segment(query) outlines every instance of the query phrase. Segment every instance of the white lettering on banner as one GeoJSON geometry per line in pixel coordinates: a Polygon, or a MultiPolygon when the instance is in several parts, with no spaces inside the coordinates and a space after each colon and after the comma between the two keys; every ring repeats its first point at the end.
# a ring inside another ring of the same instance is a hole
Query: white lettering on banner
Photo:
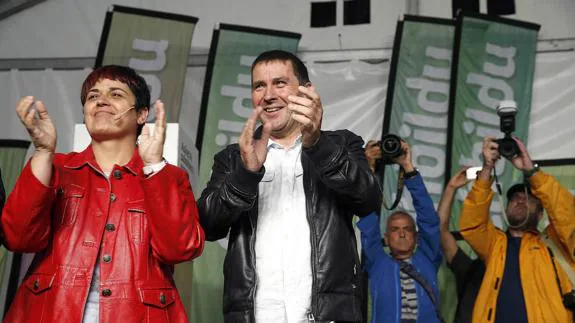
{"type": "MultiPolygon", "coordinates": [[[[217,133],[214,139],[217,146],[224,147],[229,144],[236,143],[238,140],[244,125],[245,121],[252,114],[251,97],[251,74],[239,73],[237,79],[237,85],[225,85],[221,87],[220,92],[222,96],[233,98],[231,109],[235,116],[240,117],[243,121],[237,121],[221,119],[218,122],[218,130],[221,131],[217,133]],[[248,101],[250,105],[246,105],[248,101]]],[[[241,55],[240,58],[240,66],[246,67],[250,67],[255,58],[254,56],[241,55]]]]}
{"type": "MultiPolygon", "coordinates": [[[[144,78],[150,89],[151,98],[151,102],[155,102],[160,97],[162,89],[162,82],[157,73],[162,71],[166,65],[166,53],[169,43],[167,40],[161,40],[157,41],[153,40],[148,40],[136,38],[132,43],[132,49],[144,52],[153,52],[156,58],[152,59],[148,59],[130,58],[128,66],[139,72],[157,72],[155,73],[139,73],[144,78]]],[[[149,110],[148,122],[153,122],[156,118],[154,108],[149,110]]]]}
{"type": "MultiPolygon", "coordinates": [[[[469,73],[466,78],[466,84],[480,86],[477,95],[477,99],[482,106],[465,109],[465,120],[461,125],[466,135],[472,138],[472,147],[471,156],[465,156],[462,152],[458,159],[459,166],[465,165],[474,166],[482,165],[482,142],[484,137],[489,136],[496,137],[500,135],[499,124],[499,118],[496,113],[496,108],[501,100],[514,100],[514,91],[507,80],[514,76],[516,70],[515,57],[517,51],[515,47],[505,47],[490,43],[486,43],[486,60],[483,65],[483,74],[473,73],[469,73]],[[498,65],[488,59],[504,62],[504,65],[498,65]]],[[[504,173],[506,163],[496,163],[496,172],[499,176],[504,173]]],[[[457,199],[463,201],[468,191],[467,187],[461,190],[461,194],[457,193],[457,199]]],[[[501,209],[498,203],[492,203],[491,209],[492,213],[501,213],[501,209]]]]}
{"type": "Polygon", "coordinates": [[[168,41],[164,40],[156,41],[140,39],[137,38],[133,40],[132,47],[134,50],[148,52],[155,52],[155,59],[151,60],[147,60],[135,58],[130,58],[129,65],[133,69],[141,71],[154,72],[161,71],[165,67],[166,63],[166,51],[168,47],[168,41]]]}
{"type": "MultiPolygon", "coordinates": [[[[452,53],[451,49],[428,46],[425,50],[425,56],[429,58],[423,68],[421,77],[413,78],[407,78],[405,82],[407,87],[418,91],[417,100],[419,111],[405,112],[402,117],[403,122],[398,134],[411,143],[414,164],[420,171],[425,180],[428,191],[432,198],[437,202],[442,192],[445,170],[445,146],[447,142],[447,121],[449,94],[449,88],[450,70],[452,53]],[[438,61],[446,61],[439,64],[431,65],[438,61]]],[[[408,199],[402,199],[400,206],[409,211],[414,209],[408,199]]]]}

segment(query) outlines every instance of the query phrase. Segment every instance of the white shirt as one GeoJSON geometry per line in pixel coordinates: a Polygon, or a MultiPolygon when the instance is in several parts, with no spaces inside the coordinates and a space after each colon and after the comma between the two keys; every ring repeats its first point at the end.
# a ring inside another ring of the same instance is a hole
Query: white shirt
{"type": "Polygon", "coordinates": [[[293,323],[308,322],[307,317],[311,302],[312,283],[310,231],[306,211],[306,201],[303,184],[303,171],[301,161],[301,153],[302,145],[300,136],[288,150],[271,140],[268,143],[268,152],[265,164],[265,174],[259,185],[258,214],[255,249],[257,281],[255,300],[255,310],[256,322],[293,323]]]}
{"type": "Polygon", "coordinates": [[[85,307],[83,319],[82,323],[99,323],[99,307],[100,285],[100,269],[99,256],[93,272],[93,275],[87,301],[85,307]]]}

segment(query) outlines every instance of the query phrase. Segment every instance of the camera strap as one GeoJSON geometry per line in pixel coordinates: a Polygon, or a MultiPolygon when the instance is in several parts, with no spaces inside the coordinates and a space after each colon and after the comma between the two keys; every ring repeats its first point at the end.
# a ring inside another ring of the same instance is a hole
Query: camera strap
{"type": "Polygon", "coordinates": [[[382,198],[384,207],[388,210],[392,210],[396,208],[400,201],[402,196],[404,185],[404,177],[405,171],[401,166],[398,175],[396,194],[395,200],[391,206],[392,207],[388,207],[388,203],[386,202],[385,197],[382,198]]]}
{"type": "Polygon", "coordinates": [[[560,290],[563,295],[560,284],[559,278],[555,264],[553,259],[557,260],[557,261],[569,279],[574,289],[575,289],[575,273],[572,268],[567,262],[558,246],[546,235],[542,235],[542,241],[546,244],[552,259],[552,262],[554,269],[557,281],[560,290]]]}
{"type": "Polygon", "coordinates": [[[431,286],[422,274],[419,273],[415,267],[410,263],[401,260],[397,260],[398,264],[399,262],[400,271],[406,274],[419,284],[424,290],[427,294],[431,301],[434,307],[437,316],[440,322],[444,323],[445,322],[441,315],[441,313],[438,299],[436,297],[431,286]]]}

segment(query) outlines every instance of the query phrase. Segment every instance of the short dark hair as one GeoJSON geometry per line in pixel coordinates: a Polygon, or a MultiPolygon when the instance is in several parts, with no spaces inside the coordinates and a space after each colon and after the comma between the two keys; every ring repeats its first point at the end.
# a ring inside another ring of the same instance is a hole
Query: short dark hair
{"type": "Polygon", "coordinates": [[[307,69],[304,63],[295,55],[289,52],[281,50],[271,50],[262,53],[258,55],[252,64],[251,70],[252,72],[257,64],[262,63],[274,61],[287,61],[291,62],[294,74],[297,78],[300,85],[304,86],[310,82],[307,69]]]}
{"type": "MultiPolygon", "coordinates": [[[[149,110],[151,98],[149,89],[145,79],[134,70],[126,66],[114,65],[107,65],[95,69],[89,74],[82,85],[81,94],[81,103],[84,105],[89,91],[97,82],[103,79],[107,79],[121,82],[127,85],[136,98],[135,106],[134,107],[137,112],[144,108],[149,110]]],[[[138,126],[137,135],[139,135],[144,125],[143,124],[138,126]]]]}

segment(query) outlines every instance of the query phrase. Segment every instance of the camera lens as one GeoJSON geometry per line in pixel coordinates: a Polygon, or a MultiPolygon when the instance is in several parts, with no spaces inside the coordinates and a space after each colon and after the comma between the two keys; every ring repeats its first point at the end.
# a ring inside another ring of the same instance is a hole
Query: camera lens
{"type": "Polygon", "coordinates": [[[382,153],[389,158],[395,158],[401,155],[402,154],[401,143],[401,138],[393,134],[388,134],[383,137],[381,145],[382,153]]]}
{"type": "Polygon", "coordinates": [[[501,155],[509,160],[513,158],[519,154],[519,149],[516,142],[511,138],[510,137],[506,137],[498,140],[498,145],[499,145],[498,149],[501,155]]]}

